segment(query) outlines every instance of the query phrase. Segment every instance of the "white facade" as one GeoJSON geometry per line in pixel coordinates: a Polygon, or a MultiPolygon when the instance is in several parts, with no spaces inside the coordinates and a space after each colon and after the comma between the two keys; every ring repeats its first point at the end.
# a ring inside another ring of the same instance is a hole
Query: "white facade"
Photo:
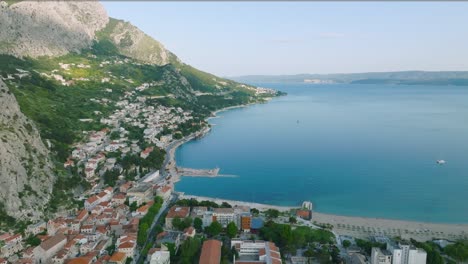
{"type": "Polygon", "coordinates": [[[370,263],[373,264],[391,264],[392,262],[392,255],[390,252],[379,249],[381,248],[373,247],[372,250],[370,263]]]}
{"type": "Polygon", "coordinates": [[[213,212],[213,218],[218,222],[225,228],[230,222],[232,222],[236,223],[236,214],[235,214],[233,209],[231,208],[215,208],[213,212]]]}
{"type": "Polygon", "coordinates": [[[427,253],[424,250],[420,249],[411,249],[409,252],[408,260],[408,264],[426,264],[427,253]]]}
{"type": "Polygon", "coordinates": [[[159,250],[154,253],[153,254],[151,257],[150,264],[170,264],[170,252],[168,251],[159,250]]]}

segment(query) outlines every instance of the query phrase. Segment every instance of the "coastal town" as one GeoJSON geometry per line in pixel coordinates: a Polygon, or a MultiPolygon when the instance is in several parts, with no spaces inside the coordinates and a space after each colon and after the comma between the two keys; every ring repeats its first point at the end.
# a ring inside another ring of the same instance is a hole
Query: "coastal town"
{"type": "MultiPolygon", "coordinates": [[[[170,94],[158,96],[146,95],[144,91],[162,85],[156,82],[145,82],[117,97],[111,87],[104,90],[110,97],[90,98],[93,105],[110,106],[113,110],[106,115],[96,110],[93,117],[80,119],[83,124],[96,123],[104,128],[96,130],[81,130],[82,140],[74,144],[63,168],[72,174],[76,174],[89,184],[88,189],[76,194],[79,208],[58,213],[55,217],[33,223],[18,232],[8,230],[0,233],[0,263],[51,263],[58,264],[119,263],[240,263],[332,263],[413,264],[434,263],[434,255],[446,262],[458,260],[445,247],[449,248],[468,238],[467,225],[450,225],[329,215],[314,211],[312,202],[306,201],[296,207],[286,207],[187,195],[176,191],[174,183],[182,176],[203,177],[229,177],[235,175],[220,175],[220,168],[198,169],[177,167],[174,156],[176,148],[187,141],[201,137],[211,129],[208,123],[190,110],[158,103],[158,99],[176,97],[170,94]]],[[[65,80],[58,70],[40,74],[67,86],[87,79],[65,80]]],[[[90,65],[59,63],[59,70],[88,69],[90,65]]],[[[266,88],[256,88],[255,95],[272,96],[276,91],[266,88]]],[[[128,63],[132,61],[102,61],[99,66],[128,63]]],[[[7,77],[10,81],[31,73],[19,69],[17,75],[7,77]]],[[[101,79],[103,84],[119,78],[111,74],[101,79]]],[[[125,79],[129,84],[134,82],[130,79],[125,79]]]]}

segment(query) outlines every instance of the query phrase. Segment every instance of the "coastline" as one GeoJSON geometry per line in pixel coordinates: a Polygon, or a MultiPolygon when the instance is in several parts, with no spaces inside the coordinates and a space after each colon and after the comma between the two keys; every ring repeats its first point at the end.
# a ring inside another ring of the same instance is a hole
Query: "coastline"
{"type": "MultiPolygon", "coordinates": [[[[431,223],[402,220],[397,220],[378,218],[372,218],[353,216],[344,216],[317,212],[313,211],[312,222],[320,224],[327,223],[333,225],[333,232],[339,235],[351,236],[358,238],[368,238],[371,236],[401,237],[403,239],[408,239],[412,238],[418,241],[426,241],[434,239],[439,239],[456,240],[468,238],[468,224],[453,224],[431,223]]],[[[206,200],[218,203],[226,202],[232,205],[247,206],[263,211],[269,209],[275,209],[283,212],[299,208],[299,205],[295,207],[287,206],[280,206],[218,198],[179,194],[180,199],[194,199],[200,201],[206,200]]]]}
{"type": "MultiPolygon", "coordinates": [[[[334,226],[333,231],[339,235],[347,235],[359,238],[368,238],[371,236],[377,236],[400,237],[404,239],[408,239],[412,238],[419,241],[425,241],[435,239],[446,239],[451,240],[468,239],[468,224],[436,223],[391,219],[353,216],[347,216],[316,212],[314,210],[312,222],[327,223],[334,226]]],[[[192,134],[179,140],[174,142],[166,148],[168,163],[165,162],[164,170],[168,169],[174,183],[179,181],[180,177],[175,171],[176,164],[175,157],[175,151],[179,146],[196,138],[207,134],[211,129],[208,127],[200,131],[192,134]]],[[[241,201],[224,199],[220,198],[188,195],[182,193],[178,196],[181,198],[213,201],[219,203],[226,202],[232,205],[244,205],[261,210],[274,209],[281,211],[288,211],[292,209],[300,207],[300,205],[295,207],[264,204],[252,202],[241,201]]],[[[212,112],[212,115],[204,119],[207,121],[214,118],[219,118],[218,113],[233,109],[246,107],[255,103],[228,107],[212,112]]]]}
{"type": "MultiPolygon", "coordinates": [[[[175,153],[178,147],[196,138],[201,137],[207,134],[212,128],[208,126],[201,130],[202,131],[195,132],[181,139],[175,141],[170,144],[165,148],[166,156],[161,169],[163,177],[171,176],[172,182],[175,183],[179,181],[181,176],[176,172],[176,166],[175,153]]],[[[212,112],[210,116],[204,120],[208,122],[210,119],[219,118],[216,114],[226,111],[238,108],[242,108],[247,107],[251,105],[258,104],[256,103],[248,103],[250,104],[245,104],[234,106],[226,107],[212,112]]],[[[266,100],[269,101],[269,99],[266,100]]]]}

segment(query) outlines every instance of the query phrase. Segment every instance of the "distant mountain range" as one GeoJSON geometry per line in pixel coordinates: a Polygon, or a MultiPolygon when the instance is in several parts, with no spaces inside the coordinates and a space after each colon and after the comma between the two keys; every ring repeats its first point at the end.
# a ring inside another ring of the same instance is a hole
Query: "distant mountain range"
{"type": "Polygon", "coordinates": [[[337,83],[360,84],[395,84],[418,85],[451,85],[468,86],[468,71],[402,71],[400,72],[377,72],[361,73],[339,74],[308,74],[286,75],[253,75],[233,77],[229,77],[229,79],[242,82],[251,83],[307,83],[324,84],[337,83]]]}

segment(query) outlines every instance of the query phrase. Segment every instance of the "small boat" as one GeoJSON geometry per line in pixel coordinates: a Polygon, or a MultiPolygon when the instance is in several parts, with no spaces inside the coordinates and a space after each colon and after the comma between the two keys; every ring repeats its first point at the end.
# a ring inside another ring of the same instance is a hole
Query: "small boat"
{"type": "Polygon", "coordinates": [[[442,165],[446,163],[446,161],[444,160],[437,160],[436,163],[442,165]]]}

